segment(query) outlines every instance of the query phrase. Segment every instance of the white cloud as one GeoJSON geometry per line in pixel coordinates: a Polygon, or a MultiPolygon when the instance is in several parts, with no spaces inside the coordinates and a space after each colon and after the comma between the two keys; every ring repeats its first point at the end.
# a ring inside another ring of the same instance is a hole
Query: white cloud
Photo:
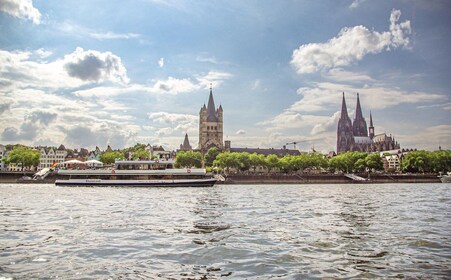
{"type": "Polygon", "coordinates": [[[48,57],[53,54],[53,52],[48,50],[43,49],[45,48],[41,48],[34,51],[34,52],[39,58],[43,59],[48,57]]]}
{"type": "Polygon", "coordinates": [[[439,125],[423,128],[416,132],[411,133],[408,135],[396,135],[396,140],[398,140],[404,148],[413,148],[429,150],[438,150],[439,145],[444,149],[451,149],[451,125],[447,124],[443,124],[439,125]],[[433,137],[430,136],[433,135],[433,137]]]}
{"type": "Polygon", "coordinates": [[[317,135],[326,132],[335,132],[337,128],[338,120],[340,116],[340,111],[338,111],[334,113],[330,118],[323,122],[315,124],[311,132],[311,135],[317,135]]]}
{"type": "Polygon", "coordinates": [[[170,135],[175,132],[179,133],[185,133],[189,131],[193,131],[197,129],[198,117],[194,115],[163,112],[155,112],[153,113],[148,113],[148,117],[153,123],[155,128],[157,126],[157,133],[159,136],[166,135],[170,135]]]}
{"type": "Polygon", "coordinates": [[[125,40],[132,39],[137,39],[141,40],[142,35],[140,34],[130,32],[126,33],[117,33],[110,31],[100,31],[85,27],[74,23],[69,21],[64,21],[66,22],[59,23],[56,27],[59,31],[66,34],[66,35],[80,37],[90,37],[99,40],[106,40],[127,39],[125,40]]]}
{"type": "Polygon", "coordinates": [[[239,129],[241,130],[239,130],[234,134],[239,135],[244,135],[246,133],[245,130],[239,129]]]}
{"type": "Polygon", "coordinates": [[[370,53],[376,54],[389,49],[403,46],[407,47],[410,41],[408,36],[411,32],[410,21],[398,22],[401,12],[398,10],[392,10],[390,17],[390,31],[380,33],[375,31],[371,31],[364,26],[346,27],[339,32],[338,36],[331,39],[326,43],[313,43],[302,45],[297,49],[293,51],[291,63],[299,74],[312,73],[327,69],[349,65],[354,62],[360,60],[366,55],[370,53]]]}
{"type": "Polygon", "coordinates": [[[163,57],[159,59],[158,64],[160,68],[163,68],[165,64],[164,58],[163,57]]]}
{"type": "Polygon", "coordinates": [[[27,19],[31,20],[35,24],[40,24],[41,14],[33,5],[32,0],[0,0],[0,10],[8,14],[18,18],[27,19]]]}
{"type": "Polygon", "coordinates": [[[204,88],[209,88],[211,84],[214,88],[219,87],[225,80],[229,79],[234,76],[233,75],[229,73],[225,72],[215,71],[209,71],[206,75],[202,76],[198,76],[197,79],[198,80],[200,85],[204,88]]]}
{"type": "Polygon", "coordinates": [[[354,0],[349,7],[350,9],[354,9],[361,5],[363,3],[367,1],[368,0],[354,0]]]}
{"type": "Polygon", "coordinates": [[[128,83],[129,81],[126,73],[126,69],[122,63],[121,58],[109,52],[100,52],[93,50],[84,51],[83,48],[77,47],[74,52],[64,57],[64,67],[69,76],[78,78],[79,79],[85,81],[99,82],[108,81],[123,83],[128,83]]]}
{"type": "Polygon", "coordinates": [[[253,83],[251,89],[254,90],[258,89],[260,87],[261,81],[260,79],[256,79],[253,83]]]}
{"type": "Polygon", "coordinates": [[[118,39],[135,39],[140,37],[141,36],[140,34],[132,33],[116,33],[109,31],[105,32],[101,33],[103,32],[88,31],[87,33],[88,33],[90,37],[101,40],[118,39]]]}

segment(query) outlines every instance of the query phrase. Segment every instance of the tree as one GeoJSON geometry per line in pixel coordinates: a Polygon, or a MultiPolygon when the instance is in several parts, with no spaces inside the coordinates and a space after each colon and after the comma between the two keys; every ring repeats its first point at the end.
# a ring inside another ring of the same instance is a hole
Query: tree
{"type": "Polygon", "coordinates": [[[257,167],[262,166],[262,167],[266,167],[265,159],[264,155],[255,153],[249,155],[249,161],[250,167],[252,167],[254,172],[255,172],[257,167]]]}
{"type": "Polygon", "coordinates": [[[373,154],[368,154],[365,160],[366,167],[370,170],[383,170],[384,168],[382,159],[378,153],[371,153],[373,154]]]}
{"type": "Polygon", "coordinates": [[[104,152],[100,154],[100,161],[104,163],[105,164],[110,164],[114,163],[116,159],[122,160],[125,158],[123,153],[119,151],[111,151],[109,152],[104,152]]]}
{"type": "Polygon", "coordinates": [[[150,152],[147,150],[143,149],[139,149],[132,152],[132,160],[142,159],[146,159],[150,158],[150,152]]]}
{"type": "Polygon", "coordinates": [[[223,168],[225,168],[227,174],[229,172],[230,168],[237,168],[238,166],[238,162],[237,158],[236,153],[224,152],[226,153],[221,153],[217,155],[216,159],[214,160],[213,165],[216,166],[223,168]]]}
{"type": "Polygon", "coordinates": [[[275,169],[279,167],[279,159],[276,155],[272,154],[271,154],[267,156],[265,160],[266,163],[268,168],[270,171],[275,169]]]}
{"type": "Polygon", "coordinates": [[[433,164],[433,157],[431,152],[423,151],[425,150],[422,150],[418,151],[413,151],[406,154],[404,159],[402,162],[401,166],[403,171],[412,172],[416,173],[417,172],[428,172],[433,170],[432,166],[433,164]]]}
{"type": "Polygon", "coordinates": [[[181,151],[177,153],[176,160],[176,167],[180,168],[185,167],[196,167],[200,168],[202,165],[202,156],[200,152],[196,151],[197,152],[191,151],[181,151]]]}
{"type": "Polygon", "coordinates": [[[211,147],[206,153],[204,157],[205,165],[208,166],[212,166],[214,161],[215,160],[217,156],[220,152],[216,147],[211,147]]]}
{"type": "Polygon", "coordinates": [[[21,165],[23,171],[24,167],[29,167],[33,166],[37,167],[39,165],[41,154],[40,152],[24,146],[18,146],[14,148],[9,152],[8,153],[8,157],[4,158],[3,160],[7,165],[13,163],[20,165],[21,165]]]}

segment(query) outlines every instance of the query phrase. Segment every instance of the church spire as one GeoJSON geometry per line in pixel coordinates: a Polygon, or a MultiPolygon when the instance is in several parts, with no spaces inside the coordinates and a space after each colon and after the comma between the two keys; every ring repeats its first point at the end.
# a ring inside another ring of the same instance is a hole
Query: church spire
{"type": "Polygon", "coordinates": [[[217,122],[218,120],[216,114],[216,110],[213,96],[212,91],[212,87],[210,83],[210,91],[208,103],[207,108],[207,121],[212,122],[217,122]]]}
{"type": "Polygon", "coordinates": [[[357,100],[356,107],[355,120],[359,120],[364,118],[363,117],[361,106],[360,104],[359,93],[357,93],[357,100]]]}
{"type": "Polygon", "coordinates": [[[188,135],[186,132],[185,136],[184,141],[180,148],[182,150],[187,151],[192,150],[192,148],[189,142],[188,135]]]}
{"type": "Polygon", "coordinates": [[[368,135],[372,140],[374,137],[375,133],[373,124],[372,115],[372,114],[370,110],[370,124],[368,128],[369,135],[368,135]]]}
{"type": "Polygon", "coordinates": [[[353,122],[353,135],[359,137],[368,137],[368,133],[367,126],[366,122],[363,116],[361,107],[360,102],[359,93],[357,93],[357,98],[355,114],[355,118],[353,122]]]}
{"type": "Polygon", "coordinates": [[[346,103],[345,98],[344,92],[343,91],[342,101],[342,105],[340,118],[343,119],[347,119],[349,118],[348,115],[346,103]]]}

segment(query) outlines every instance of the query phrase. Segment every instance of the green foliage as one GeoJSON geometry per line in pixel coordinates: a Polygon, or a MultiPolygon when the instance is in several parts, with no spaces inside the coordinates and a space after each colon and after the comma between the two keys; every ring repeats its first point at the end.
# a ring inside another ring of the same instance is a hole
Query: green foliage
{"type": "Polygon", "coordinates": [[[4,158],[3,161],[7,164],[16,163],[14,164],[19,164],[22,166],[22,170],[25,167],[38,166],[40,161],[41,154],[40,152],[24,146],[17,146],[8,152],[8,157],[4,158]]]}
{"type": "Polygon", "coordinates": [[[279,162],[280,162],[279,158],[275,155],[273,154],[271,154],[267,156],[265,160],[267,168],[270,170],[274,170],[279,167],[279,162]]]}
{"type": "Polygon", "coordinates": [[[110,152],[104,152],[100,154],[100,161],[104,163],[105,164],[110,164],[114,163],[116,159],[122,160],[125,158],[123,153],[119,151],[112,151],[110,152]]]}
{"type": "Polygon", "coordinates": [[[140,160],[149,159],[150,157],[150,153],[147,149],[146,151],[143,147],[141,150],[141,148],[132,152],[132,160],[142,159],[140,160]]]}
{"type": "Polygon", "coordinates": [[[265,156],[261,154],[254,153],[249,155],[249,163],[254,172],[255,172],[256,168],[260,166],[265,167],[266,167],[266,165],[265,156]]]}
{"type": "Polygon", "coordinates": [[[176,162],[175,166],[178,168],[189,167],[198,167],[198,168],[202,167],[202,156],[200,152],[196,151],[182,151],[178,153],[177,152],[176,162]]]}
{"type": "Polygon", "coordinates": [[[206,167],[207,166],[213,166],[213,163],[217,156],[220,152],[216,147],[211,147],[206,153],[204,157],[206,167]]]}
{"type": "Polygon", "coordinates": [[[383,162],[381,157],[376,153],[371,154],[358,152],[346,152],[340,154],[329,160],[329,169],[332,171],[339,171],[348,173],[351,172],[362,172],[372,170],[383,170],[383,162]]]}
{"type": "Polygon", "coordinates": [[[435,151],[433,152],[421,150],[419,151],[414,151],[407,154],[402,162],[401,167],[403,171],[408,172],[446,172],[451,170],[451,150],[441,151],[435,151]]]}

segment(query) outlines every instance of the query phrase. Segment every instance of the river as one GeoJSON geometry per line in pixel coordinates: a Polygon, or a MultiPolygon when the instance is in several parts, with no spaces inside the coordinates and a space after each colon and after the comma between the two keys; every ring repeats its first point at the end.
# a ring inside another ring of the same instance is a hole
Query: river
{"type": "Polygon", "coordinates": [[[0,189],[0,279],[60,278],[66,279],[272,279],[365,278],[406,278],[443,279],[451,276],[451,184],[281,185],[219,185],[212,188],[67,188],[50,185],[37,185],[1,184],[0,189]]]}

